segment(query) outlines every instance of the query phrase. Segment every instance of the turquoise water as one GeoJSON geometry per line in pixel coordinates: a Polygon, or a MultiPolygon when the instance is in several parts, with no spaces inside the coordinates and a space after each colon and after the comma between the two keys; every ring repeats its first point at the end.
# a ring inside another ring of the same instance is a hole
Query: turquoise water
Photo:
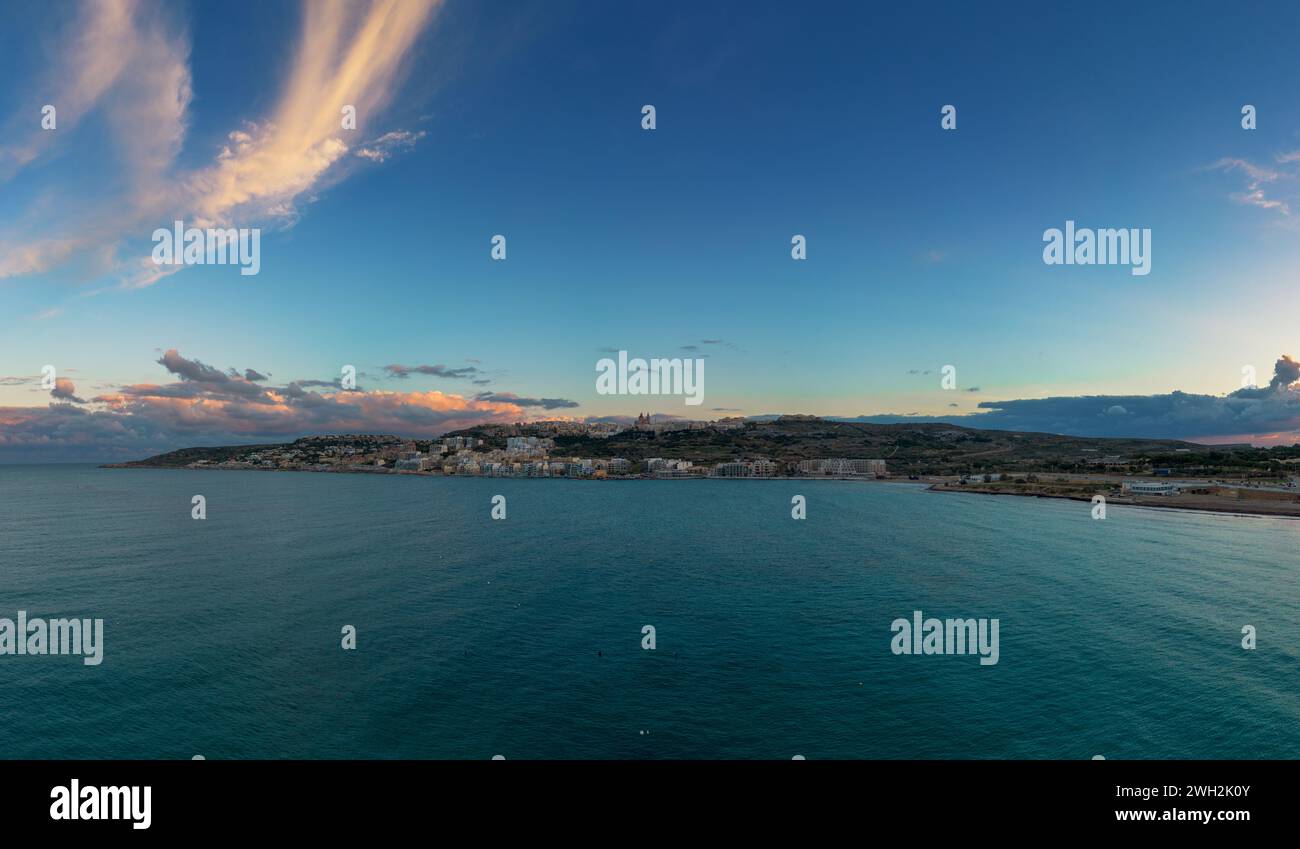
{"type": "Polygon", "coordinates": [[[92,668],[71,657],[0,656],[0,758],[454,758],[939,758],[1300,758],[1300,587],[1297,582],[1300,521],[1116,508],[1096,522],[1085,503],[931,493],[912,486],[830,481],[562,481],[0,466],[0,616],[95,616],[105,619],[104,662],[92,668]],[[975,656],[894,656],[889,624],[918,608],[927,616],[999,618],[1000,662],[982,667],[975,656]],[[190,519],[192,494],[207,497],[207,521],[190,519]],[[808,497],[806,521],[789,518],[794,493],[808,497]],[[490,519],[491,496],[506,495],[508,519],[490,519]],[[1258,628],[1258,650],[1241,649],[1241,627],[1258,628]],[[357,627],[357,650],[340,649],[342,626],[357,627]],[[640,648],[645,624],[656,627],[656,651],[640,648]]]}

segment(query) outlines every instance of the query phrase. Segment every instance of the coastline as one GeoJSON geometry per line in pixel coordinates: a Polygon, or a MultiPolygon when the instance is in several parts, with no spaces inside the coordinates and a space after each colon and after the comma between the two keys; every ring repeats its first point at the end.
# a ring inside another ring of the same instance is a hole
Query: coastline
{"type": "MultiPolygon", "coordinates": [[[[1106,495],[1107,507],[1121,506],[1205,513],[1243,517],[1300,519],[1300,502],[1261,502],[1254,504],[1245,499],[1184,495],[1139,497],[1106,495]]],[[[1091,496],[1034,492],[1020,492],[1004,489],[998,490],[969,487],[957,487],[942,483],[935,483],[925,488],[932,492],[992,496],[1005,496],[1069,500],[1092,504],[1091,496]]]]}
{"type": "MultiPolygon", "coordinates": [[[[386,469],[284,468],[201,466],[145,465],[138,463],[98,464],[99,469],[144,469],[177,471],[276,472],[301,472],[327,474],[383,475],[398,477],[470,478],[529,480],[608,481],[679,481],[702,480],[727,481],[836,481],[893,485],[908,485],[939,493],[1068,500],[1091,504],[1093,495],[1018,491],[1006,488],[991,489],[980,486],[959,486],[946,479],[873,478],[865,476],[751,476],[721,477],[698,475],[675,477],[659,477],[644,475],[593,477],[537,476],[450,475],[437,472],[386,469]]],[[[1134,497],[1106,494],[1107,507],[1120,506],[1217,514],[1229,516],[1300,519],[1300,501],[1263,501],[1217,496],[1187,495],[1134,497]]]]}
{"type": "Polygon", "coordinates": [[[653,475],[594,476],[574,477],[561,475],[547,476],[507,475],[453,475],[437,472],[392,469],[384,467],[369,469],[343,468],[319,468],[247,467],[146,464],[133,462],[93,464],[100,469],[133,469],[181,471],[270,472],[374,475],[400,477],[467,478],[533,480],[626,481],[680,481],[703,480],[732,481],[838,481],[883,484],[911,484],[915,486],[926,486],[925,481],[890,478],[883,479],[866,476],[812,476],[808,475],[790,476],[724,476],[694,475],[657,477],[653,475]]]}

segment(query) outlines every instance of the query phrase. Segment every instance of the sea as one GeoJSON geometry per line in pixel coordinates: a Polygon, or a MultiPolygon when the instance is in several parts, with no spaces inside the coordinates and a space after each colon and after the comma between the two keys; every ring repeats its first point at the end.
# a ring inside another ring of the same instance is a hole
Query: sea
{"type": "Polygon", "coordinates": [[[0,758],[341,759],[1080,759],[1300,758],[1300,521],[1114,506],[1098,521],[1087,502],[931,492],[912,484],[825,480],[539,480],[245,471],[120,469],[55,465],[0,467],[0,618],[102,618],[103,662],[87,666],[79,656],[0,654],[0,758]],[[893,622],[922,617],[999,620],[998,663],[982,664],[976,654],[895,654],[893,622]],[[806,519],[792,518],[794,496],[804,496],[806,519]],[[195,495],[203,495],[207,518],[193,519],[195,495]]]}

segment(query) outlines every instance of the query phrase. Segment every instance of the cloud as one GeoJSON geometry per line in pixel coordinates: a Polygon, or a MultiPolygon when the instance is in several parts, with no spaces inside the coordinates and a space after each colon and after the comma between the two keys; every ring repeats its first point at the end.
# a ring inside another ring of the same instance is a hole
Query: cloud
{"type": "Polygon", "coordinates": [[[470,366],[455,368],[449,368],[443,365],[428,365],[408,366],[397,364],[391,364],[383,367],[390,377],[401,379],[406,379],[412,374],[428,375],[451,379],[466,379],[480,374],[480,369],[470,366]]]}
{"type": "MultiPolygon", "coordinates": [[[[183,267],[152,264],[144,236],[178,218],[193,226],[293,226],[299,215],[299,204],[350,172],[340,165],[356,131],[341,128],[341,106],[355,105],[361,126],[374,124],[395,94],[408,54],[442,0],[374,0],[352,3],[315,0],[303,4],[301,28],[279,96],[269,114],[230,130],[223,146],[207,164],[189,168],[175,167],[185,140],[191,94],[188,35],[168,7],[129,0],[91,0],[83,5],[65,50],[49,73],[58,107],[58,130],[0,136],[19,140],[0,148],[0,183],[72,136],[83,117],[98,109],[108,130],[108,143],[95,139],[99,156],[107,161],[101,184],[71,186],[62,197],[55,188],[23,211],[0,238],[0,277],[42,274],[80,260],[79,273],[90,278],[115,277],[119,288],[136,289],[153,285],[183,267]]],[[[410,147],[422,134],[399,130],[379,135],[368,147],[381,162],[396,150],[410,147]]],[[[29,125],[39,105],[18,111],[8,126],[22,120],[29,125]]]]}
{"type": "Polygon", "coordinates": [[[1270,390],[1277,391],[1291,386],[1300,380],[1300,362],[1289,355],[1283,354],[1275,363],[1275,371],[1269,385],[1270,390]]]}
{"type": "Polygon", "coordinates": [[[157,362],[173,374],[181,378],[183,382],[167,387],[128,387],[121,390],[126,393],[142,392],[146,394],[166,393],[173,397],[201,397],[228,399],[244,399],[262,403],[273,403],[270,393],[233,369],[230,374],[196,360],[185,359],[176,349],[168,349],[157,362]]]}
{"type": "Polygon", "coordinates": [[[541,407],[548,410],[579,407],[578,402],[566,399],[542,398],[530,398],[518,396],[512,393],[480,393],[474,396],[475,400],[484,401],[509,403],[522,407],[541,407]]]}
{"type": "MultiPolygon", "coordinates": [[[[381,112],[393,95],[405,56],[439,4],[433,0],[374,0],[370,3],[308,2],[303,5],[303,26],[294,63],[275,109],[268,118],[231,132],[215,164],[192,176],[190,183],[200,227],[232,220],[295,220],[297,199],[315,186],[348,149],[348,130],[341,129],[343,105],[355,106],[361,126],[381,112]]],[[[419,137],[402,132],[380,136],[386,151],[419,137]]]]}
{"type": "MultiPolygon", "coordinates": [[[[1244,190],[1232,193],[1229,198],[1239,204],[1250,205],[1269,210],[1276,210],[1286,217],[1290,215],[1290,205],[1286,200],[1278,199],[1273,189],[1284,179],[1292,179],[1298,175],[1294,170],[1284,171],[1258,165],[1241,158],[1225,157],[1208,166],[1205,170],[1213,170],[1242,173],[1246,179],[1244,190]]],[[[1294,154],[1282,154],[1277,157],[1278,164],[1285,165],[1300,161],[1300,153],[1294,154]]]]}
{"type": "Polygon", "coordinates": [[[393,131],[384,134],[374,141],[356,150],[356,156],[378,163],[383,163],[400,151],[413,148],[417,141],[425,137],[426,133],[422,131],[414,133],[407,131],[393,131]]]}
{"type": "Polygon", "coordinates": [[[70,401],[76,403],[85,403],[82,398],[77,397],[75,384],[69,378],[57,378],[54,387],[50,392],[51,397],[58,400],[70,401]]]}
{"type": "MultiPolygon", "coordinates": [[[[172,381],[114,386],[88,400],[77,396],[72,380],[60,378],[50,396],[55,402],[43,407],[0,407],[0,462],[93,461],[136,459],[186,446],[286,441],[305,435],[365,432],[428,436],[481,423],[512,423],[531,419],[533,408],[549,410],[579,406],[568,399],[522,397],[507,393],[484,393],[471,397],[442,392],[342,391],[337,380],[301,379],[270,386],[266,372],[252,368],[223,370],[169,348],[156,360],[172,381]]],[[[37,384],[40,376],[0,378],[0,385],[37,384]]]]}
{"type": "MultiPolygon", "coordinates": [[[[94,111],[102,120],[109,140],[94,138],[98,159],[115,167],[106,167],[68,187],[50,186],[0,236],[0,278],[43,273],[82,257],[90,274],[110,273],[117,265],[116,248],[172,189],[169,173],[183,142],[191,93],[187,35],[168,8],[131,0],[95,0],[83,4],[69,35],[58,40],[66,48],[46,74],[51,91],[35,85],[57,110],[57,130],[31,130],[40,135],[0,152],[0,182],[11,178],[26,166],[53,155],[77,139],[77,127],[94,111]]],[[[35,107],[27,106],[10,119],[30,128],[35,107]]]]}
{"type": "Polygon", "coordinates": [[[1275,364],[1274,374],[1267,387],[1240,389],[1221,396],[1193,394],[1177,391],[1164,394],[1079,396],[980,402],[980,412],[962,415],[932,416],[877,415],[859,417],[853,420],[887,423],[914,421],[939,421],[977,428],[1054,433],[1083,436],[1176,439],[1206,442],[1253,442],[1262,444],[1300,441],[1300,361],[1284,354],[1275,364]]]}
{"type": "Polygon", "coordinates": [[[81,15],[59,36],[59,42],[68,46],[60,58],[28,88],[41,94],[37,100],[30,99],[6,124],[2,138],[8,143],[0,146],[0,182],[10,179],[17,171],[39,157],[58,138],[57,131],[73,129],[124,73],[140,40],[135,18],[137,3],[133,0],[102,0],[83,4],[81,15]],[[57,129],[52,131],[36,127],[31,117],[47,104],[56,106],[57,129]]]}

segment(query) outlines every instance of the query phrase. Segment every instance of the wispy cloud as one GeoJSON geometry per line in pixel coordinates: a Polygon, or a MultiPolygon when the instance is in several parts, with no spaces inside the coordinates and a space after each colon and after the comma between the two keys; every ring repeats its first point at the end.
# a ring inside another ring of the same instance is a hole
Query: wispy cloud
{"type": "Polygon", "coordinates": [[[708,346],[720,346],[725,347],[735,352],[742,354],[747,354],[748,352],[732,341],[723,339],[712,338],[714,339],[702,339],[701,344],[708,346]]]}
{"type": "MultiPolygon", "coordinates": [[[[1239,173],[1245,177],[1245,189],[1230,194],[1230,199],[1237,203],[1275,211],[1285,216],[1290,216],[1290,203],[1286,199],[1278,197],[1278,190],[1293,192],[1295,187],[1290,182],[1298,175],[1294,169],[1281,169],[1258,165],[1242,158],[1225,157],[1208,166],[1207,170],[1239,173]]],[[[1279,154],[1275,159],[1279,165],[1285,166],[1300,162],[1300,152],[1279,154]]]]}
{"type": "MultiPolygon", "coordinates": [[[[372,0],[354,3],[318,0],[303,3],[302,26],[289,70],[274,106],[267,115],[234,129],[209,164],[185,170],[175,166],[184,145],[192,96],[188,33],[167,7],[133,0],[87,0],[49,75],[58,113],[58,130],[8,133],[15,141],[0,148],[0,182],[9,178],[76,133],[83,117],[100,108],[120,161],[101,185],[76,185],[76,201],[50,202],[59,189],[47,187],[44,197],[7,225],[0,243],[0,278],[45,273],[79,259],[85,263],[84,277],[115,277],[120,288],[135,289],[151,286],[181,267],[158,267],[148,258],[148,234],[178,218],[198,226],[293,226],[302,202],[350,172],[341,164],[351,145],[379,120],[397,91],[407,56],[442,0],[372,0]],[[342,107],[356,108],[358,130],[342,128],[342,107]]],[[[373,131],[357,155],[379,163],[416,142],[424,133],[373,131]]],[[[26,105],[3,127],[32,126],[40,104],[26,105]]]]}
{"type": "Polygon", "coordinates": [[[578,403],[574,400],[555,398],[533,398],[523,397],[510,393],[480,393],[474,396],[475,400],[480,401],[512,404],[521,407],[540,407],[548,410],[579,407],[578,403]]]}
{"type": "MultiPolygon", "coordinates": [[[[392,98],[403,60],[437,6],[436,0],[375,0],[371,3],[311,2],[304,3],[303,30],[293,68],[275,109],[267,119],[232,132],[216,163],[192,176],[190,185],[200,226],[239,219],[293,221],[298,199],[316,185],[349,148],[349,132],[343,129],[341,110],[346,104],[356,107],[358,128],[368,126],[392,98]]],[[[406,139],[408,134],[396,133],[380,138],[406,139]]]]}
{"type": "Polygon", "coordinates": [[[0,153],[0,182],[76,139],[84,118],[98,109],[112,138],[112,146],[99,145],[101,157],[115,156],[114,165],[87,183],[84,178],[71,186],[47,186],[18,220],[6,223],[7,234],[0,242],[0,278],[44,273],[80,257],[86,262],[88,275],[110,272],[117,266],[116,247],[154,209],[169,186],[168,174],[183,143],[191,94],[188,39],[184,27],[167,8],[130,0],[86,0],[72,28],[72,34],[59,40],[66,47],[48,72],[50,105],[56,108],[57,130],[40,129],[35,120],[39,106],[24,103],[8,123],[29,128],[19,144],[0,153]]]}
{"type": "Polygon", "coordinates": [[[409,366],[398,364],[390,364],[382,368],[390,377],[405,379],[414,374],[433,376],[452,379],[467,379],[477,377],[481,370],[473,366],[450,368],[441,364],[409,366]]]}
{"type": "Polygon", "coordinates": [[[356,150],[356,156],[380,163],[384,162],[400,151],[412,148],[421,139],[427,134],[423,131],[413,133],[409,131],[393,131],[384,134],[374,141],[356,150]]]}
{"type": "Polygon", "coordinates": [[[47,150],[59,136],[39,126],[34,117],[45,104],[56,105],[57,126],[65,131],[73,129],[113,86],[123,74],[142,39],[135,17],[138,4],[133,0],[87,1],[82,8],[82,12],[58,39],[67,47],[56,62],[36,79],[29,90],[43,97],[23,103],[5,123],[4,143],[0,143],[0,183],[8,179],[47,150]]]}

